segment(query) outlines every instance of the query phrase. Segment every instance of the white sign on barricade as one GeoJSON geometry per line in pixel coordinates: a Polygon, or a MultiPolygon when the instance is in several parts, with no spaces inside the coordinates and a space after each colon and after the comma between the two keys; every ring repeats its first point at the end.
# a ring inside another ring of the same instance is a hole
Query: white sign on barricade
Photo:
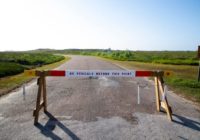
{"type": "Polygon", "coordinates": [[[67,70],[65,74],[66,77],[135,77],[135,71],[127,71],[121,70],[123,71],[113,70],[98,70],[94,71],[86,70],[67,70]]]}

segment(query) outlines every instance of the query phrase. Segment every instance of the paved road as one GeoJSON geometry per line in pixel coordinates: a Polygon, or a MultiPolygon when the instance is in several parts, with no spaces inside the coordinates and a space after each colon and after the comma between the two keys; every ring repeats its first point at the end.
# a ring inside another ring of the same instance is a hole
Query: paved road
{"type": "MultiPolygon", "coordinates": [[[[26,85],[26,93],[23,97],[22,87],[16,90],[7,95],[0,98],[0,140],[21,139],[68,139],[77,140],[81,139],[86,140],[101,140],[111,139],[115,140],[146,139],[177,139],[184,140],[189,139],[200,140],[200,113],[196,106],[170,92],[167,94],[169,102],[173,110],[173,122],[169,122],[165,113],[160,113],[156,112],[155,99],[153,83],[147,79],[143,78],[99,78],[69,79],[65,77],[49,77],[47,80],[47,93],[48,99],[47,101],[49,113],[45,114],[41,111],[38,125],[33,125],[33,121],[32,112],[35,105],[37,89],[36,82],[34,81],[26,85]],[[137,105],[137,85],[138,83],[146,86],[141,89],[141,104],[137,105]]],[[[68,62],[56,69],[101,70],[118,70],[123,69],[118,66],[113,64],[93,57],[83,56],[72,56],[72,59],[68,62]]]]}

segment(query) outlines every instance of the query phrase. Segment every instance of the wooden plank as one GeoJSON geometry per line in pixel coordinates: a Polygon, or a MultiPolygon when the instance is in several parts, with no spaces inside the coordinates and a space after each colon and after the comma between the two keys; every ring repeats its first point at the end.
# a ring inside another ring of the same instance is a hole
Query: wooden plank
{"type": "MultiPolygon", "coordinates": [[[[40,103],[40,104],[37,110],[40,111],[43,106],[44,108],[44,102],[40,103]]],[[[33,116],[35,116],[37,111],[35,110],[37,109],[34,109],[33,114],[33,116]]]]}
{"type": "Polygon", "coordinates": [[[65,71],[63,70],[52,70],[51,71],[50,70],[48,74],[50,75],[48,76],[65,76],[65,71]]]}
{"type": "Polygon", "coordinates": [[[166,107],[166,105],[162,100],[161,103],[161,107],[165,109],[164,110],[168,109],[166,107]]]}
{"type": "Polygon", "coordinates": [[[44,75],[43,77],[43,94],[44,108],[44,112],[48,111],[47,110],[47,105],[46,92],[46,80],[44,75]]]}
{"type": "MultiPolygon", "coordinates": [[[[24,73],[28,76],[42,76],[40,75],[49,76],[66,76],[66,71],[62,70],[51,70],[47,71],[31,70],[25,70],[24,73]]],[[[140,77],[147,77],[162,76],[168,76],[172,75],[172,72],[168,71],[144,71],[138,70],[133,72],[135,72],[135,75],[133,76],[140,77]]],[[[88,72],[92,72],[92,70],[88,70],[88,72]]],[[[108,71],[110,70],[105,70],[108,71]]],[[[131,74],[130,76],[132,76],[131,74]]]]}
{"type": "MultiPolygon", "coordinates": [[[[169,120],[172,121],[172,113],[169,108],[168,102],[166,96],[163,101],[161,103],[165,105],[161,105],[165,107],[164,108],[167,114],[169,120]]],[[[158,81],[160,86],[159,87],[161,92],[159,92],[163,95],[161,96],[164,96],[164,87],[163,86],[164,82],[162,76],[161,78],[160,76],[158,81]]]]}
{"type": "Polygon", "coordinates": [[[136,71],[135,76],[138,77],[145,77],[143,76],[148,77],[155,75],[154,74],[154,72],[152,71],[136,71]]]}
{"type": "Polygon", "coordinates": [[[24,72],[25,76],[36,76],[36,71],[34,70],[25,70],[24,72]]]}
{"type": "Polygon", "coordinates": [[[156,99],[156,103],[157,111],[160,111],[160,95],[159,91],[158,78],[156,77],[154,78],[155,82],[155,89],[156,99]]]}
{"type": "Polygon", "coordinates": [[[39,84],[37,97],[36,104],[36,108],[34,112],[33,113],[35,117],[34,119],[34,123],[35,125],[38,121],[39,114],[39,110],[41,98],[42,87],[42,83],[41,80],[42,80],[40,76],[38,80],[39,83],[37,84],[39,84]]]}

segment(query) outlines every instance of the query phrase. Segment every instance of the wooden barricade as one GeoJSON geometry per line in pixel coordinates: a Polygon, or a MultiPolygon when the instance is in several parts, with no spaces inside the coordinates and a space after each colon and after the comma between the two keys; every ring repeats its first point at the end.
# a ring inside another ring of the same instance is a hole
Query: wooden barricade
{"type": "MultiPolygon", "coordinates": [[[[157,71],[136,71],[139,72],[135,74],[135,77],[140,76],[138,77],[142,77],[149,76],[154,77],[155,83],[155,89],[156,103],[156,107],[157,111],[161,112],[161,107],[167,114],[167,116],[170,121],[172,121],[172,112],[171,108],[168,103],[167,98],[164,94],[164,83],[163,76],[167,76],[171,75],[171,72],[157,71]]],[[[47,111],[47,107],[46,86],[46,81],[45,77],[48,76],[65,76],[65,72],[63,71],[25,71],[25,74],[29,76],[37,76],[39,77],[37,82],[38,88],[37,98],[36,103],[36,107],[33,112],[34,120],[34,124],[38,123],[39,115],[39,111],[43,108],[45,113],[47,111]]]]}

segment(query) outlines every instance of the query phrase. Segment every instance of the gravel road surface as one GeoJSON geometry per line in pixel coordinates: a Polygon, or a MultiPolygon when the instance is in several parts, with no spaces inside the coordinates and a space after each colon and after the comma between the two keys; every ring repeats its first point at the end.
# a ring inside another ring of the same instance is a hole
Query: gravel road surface
{"type": "MultiPolygon", "coordinates": [[[[138,140],[151,139],[166,140],[170,139],[185,140],[200,140],[200,112],[198,106],[176,95],[171,91],[167,92],[168,101],[172,108],[173,114],[173,122],[169,122],[165,113],[156,111],[154,88],[154,83],[146,78],[84,78],[80,79],[61,77],[47,77],[47,104],[48,113],[44,114],[42,110],[40,111],[39,124],[33,126],[33,119],[32,112],[35,107],[37,89],[36,80],[33,81],[25,85],[25,93],[23,93],[22,87],[0,98],[0,140],[22,140],[31,139],[35,140],[42,139],[54,139],[77,140],[81,139],[86,140],[138,140]],[[140,90],[140,104],[137,104],[137,90],[138,84],[143,86],[140,90]]],[[[84,56],[72,56],[71,60],[57,68],[63,70],[69,69],[73,70],[118,70],[123,69],[116,65],[94,57],[84,56]]]]}

